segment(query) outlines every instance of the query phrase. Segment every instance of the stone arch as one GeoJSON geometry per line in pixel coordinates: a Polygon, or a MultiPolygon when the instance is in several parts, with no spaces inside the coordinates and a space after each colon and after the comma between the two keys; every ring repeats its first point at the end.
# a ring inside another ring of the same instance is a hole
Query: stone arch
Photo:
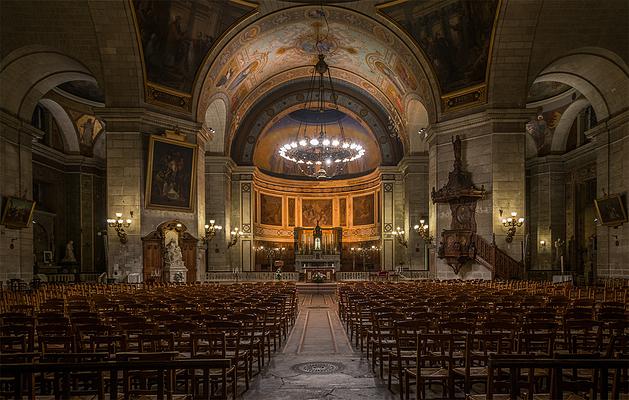
{"type": "Polygon", "coordinates": [[[76,80],[85,80],[98,83],[88,68],[78,61],[53,48],[37,45],[22,47],[10,53],[0,64],[0,85],[3,89],[0,93],[0,101],[6,110],[25,121],[30,121],[34,109],[39,100],[51,89],[65,82],[76,80]]]}
{"type": "Polygon", "coordinates": [[[206,145],[206,151],[213,153],[224,153],[225,147],[225,141],[227,125],[227,105],[225,99],[216,96],[211,102],[206,109],[203,123],[205,128],[208,129],[212,128],[214,131],[211,138],[206,145]]]}
{"type": "Polygon", "coordinates": [[[408,121],[407,126],[407,133],[410,143],[410,153],[420,153],[428,151],[428,144],[418,132],[422,129],[427,129],[430,123],[428,112],[423,103],[418,98],[411,98],[407,104],[408,121]]]}
{"type": "Polygon", "coordinates": [[[587,98],[594,109],[600,122],[622,111],[626,106],[626,99],[629,95],[629,69],[622,59],[612,52],[601,48],[588,47],[575,50],[554,60],[538,73],[533,83],[545,81],[557,81],[574,87],[587,98]]]}
{"type": "Polygon", "coordinates": [[[581,111],[590,105],[590,102],[585,98],[580,98],[575,101],[564,111],[558,124],[554,131],[551,146],[551,152],[561,152],[565,151],[570,131],[576,117],[581,111]]]}
{"type": "Polygon", "coordinates": [[[39,100],[39,104],[48,110],[54,118],[60,129],[64,145],[64,150],[68,153],[73,153],[77,154],[80,153],[80,148],[77,133],[74,124],[63,107],[53,100],[46,98],[39,100]]]}

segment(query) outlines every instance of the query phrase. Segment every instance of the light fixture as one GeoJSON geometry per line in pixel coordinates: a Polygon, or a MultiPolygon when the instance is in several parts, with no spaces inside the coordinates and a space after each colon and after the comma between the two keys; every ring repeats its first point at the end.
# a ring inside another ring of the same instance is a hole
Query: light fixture
{"type": "Polygon", "coordinates": [[[235,245],[243,234],[242,231],[239,230],[239,228],[233,228],[235,229],[230,232],[230,240],[228,244],[228,248],[229,248],[235,245]]]}
{"type": "Polygon", "coordinates": [[[391,232],[396,238],[398,243],[404,247],[408,247],[408,242],[405,236],[405,232],[399,227],[397,227],[395,231],[391,232]]]}
{"type": "Polygon", "coordinates": [[[127,234],[125,231],[125,229],[129,228],[132,222],[133,215],[133,211],[130,211],[131,219],[123,219],[122,216],[123,214],[119,212],[115,212],[115,218],[111,218],[107,219],[108,226],[115,229],[121,243],[125,244],[128,240],[127,234]]]}
{"type": "Polygon", "coordinates": [[[217,231],[223,230],[221,225],[215,225],[215,220],[211,219],[210,221],[209,219],[209,226],[207,223],[204,227],[205,230],[204,235],[202,239],[204,242],[208,242],[212,240],[216,235],[217,231]]]}
{"type": "Polygon", "coordinates": [[[506,229],[507,227],[507,235],[505,239],[506,243],[511,243],[516,232],[518,227],[522,226],[525,220],[523,217],[517,218],[517,212],[511,212],[511,217],[503,218],[503,211],[501,208],[499,211],[501,219],[501,222],[506,229]]]}
{"type": "Polygon", "coordinates": [[[543,248],[541,249],[545,249],[546,247],[546,241],[544,240],[540,240],[540,242],[539,242],[541,247],[543,248]]]}
{"type": "MultiPolygon", "coordinates": [[[[366,151],[362,144],[354,140],[345,139],[342,121],[344,115],[339,110],[337,102],[338,97],[333,86],[330,69],[321,50],[322,40],[317,36],[318,61],[314,67],[308,90],[305,95],[306,102],[302,111],[304,118],[300,118],[300,123],[294,138],[280,146],[278,152],[281,157],[290,162],[295,163],[303,175],[313,178],[320,179],[331,178],[344,172],[347,164],[361,158],[366,151]],[[330,136],[326,131],[326,125],[330,124],[335,121],[339,128],[339,137],[330,136]],[[326,104],[326,100],[331,100],[333,106],[329,108],[326,104]],[[326,94],[327,89],[330,93],[326,94]]],[[[321,9],[321,14],[325,19],[325,13],[321,9]]]]}
{"type": "Polygon", "coordinates": [[[433,237],[431,236],[428,228],[429,228],[428,224],[425,223],[425,219],[420,219],[420,224],[418,224],[414,225],[414,231],[423,239],[426,244],[431,244],[433,240],[433,237]]]}

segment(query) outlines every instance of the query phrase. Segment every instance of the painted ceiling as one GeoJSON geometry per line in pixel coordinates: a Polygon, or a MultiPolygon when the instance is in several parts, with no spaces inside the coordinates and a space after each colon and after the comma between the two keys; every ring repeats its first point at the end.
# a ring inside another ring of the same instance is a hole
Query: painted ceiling
{"type": "Polygon", "coordinates": [[[197,72],[204,59],[219,37],[239,20],[254,10],[256,6],[245,1],[217,0],[169,0],[133,0],[136,22],[143,51],[144,64],[147,80],[168,88],[187,93],[191,92],[197,72]]]}
{"type": "Polygon", "coordinates": [[[376,87],[391,112],[399,114],[401,120],[405,119],[405,96],[414,92],[425,98],[431,97],[427,82],[421,82],[418,63],[405,45],[377,23],[356,13],[338,8],[326,7],[323,12],[317,7],[299,7],[268,15],[247,28],[225,48],[212,66],[204,84],[202,99],[218,92],[223,93],[231,100],[230,108],[233,115],[242,116],[241,108],[245,109],[271,89],[268,82],[272,82],[276,86],[310,74],[312,68],[302,68],[314,65],[317,59],[317,39],[335,78],[350,74],[358,78],[358,87],[376,87]],[[257,88],[265,87],[261,94],[257,88]]]}
{"type": "MultiPolygon", "coordinates": [[[[264,129],[257,141],[253,157],[253,163],[262,170],[273,174],[298,178],[303,178],[303,174],[299,170],[296,164],[288,161],[278,155],[278,146],[302,136],[304,129],[304,120],[308,124],[312,122],[311,115],[306,115],[300,110],[295,110],[277,119],[264,129]],[[300,136],[296,135],[299,130],[300,136]]],[[[340,111],[335,111],[333,116],[331,113],[324,123],[328,137],[335,138],[343,137],[346,139],[360,142],[366,150],[365,156],[358,160],[349,163],[347,169],[343,175],[357,175],[370,172],[381,164],[380,151],[379,146],[369,129],[353,117],[340,111]],[[340,127],[337,121],[340,121],[343,127],[343,135],[341,135],[340,127]]],[[[317,126],[308,126],[307,134],[311,134],[317,126]]]]}
{"type": "Polygon", "coordinates": [[[462,0],[442,2],[426,1],[402,1],[396,0],[378,6],[381,12],[399,24],[416,41],[431,60],[443,93],[453,92],[471,86],[484,83],[488,69],[488,63],[492,34],[498,8],[499,0],[462,0]]]}

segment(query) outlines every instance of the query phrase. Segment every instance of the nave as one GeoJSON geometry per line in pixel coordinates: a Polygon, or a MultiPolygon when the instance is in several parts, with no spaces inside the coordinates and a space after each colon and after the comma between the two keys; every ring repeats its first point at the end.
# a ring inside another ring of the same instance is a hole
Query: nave
{"type": "Polygon", "coordinates": [[[524,398],[536,400],[628,398],[628,352],[627,281],[618,286],[581,288],[527,281],[477,282],[420,280],[413,282],[353,282],[337,284],[336,290],[327,291],[325,285],[301,286],[287,282],[187,285],[53,285],[26,292],[2,291],[0,306],[0,389],[6,398],[139,398],[348,399],[488,399],[492,393],[502,394],[493,398],[524,398]]]}

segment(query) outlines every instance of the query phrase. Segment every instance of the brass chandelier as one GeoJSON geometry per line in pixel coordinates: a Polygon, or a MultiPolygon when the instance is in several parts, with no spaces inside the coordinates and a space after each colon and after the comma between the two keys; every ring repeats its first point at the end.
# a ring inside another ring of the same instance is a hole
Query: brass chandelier
{"type": "MultiPolygon", "coordinates": [[[[361,144],[355,141],[347,140],[344,136],[342,117],[336,119],[339,129],[339,136],[333,137],[326,132],[326,126],[329,121],[325,118],[326,113],[335,112],[344,115],[338,110],[337,97],[333,85],[329,67],[325,61],[325,57],[319,50],[318,61],[314,68],[306,98],[304,110],[313,117],[311,122],[300,119],[300,124],[294,139],[281,145],[278,151],[279,155],[286,160],[296,164],[302,174],[308,177],[319,179],[332,178],[344,172],[347,164],[360,158],[365,154],[365,150],[361,144]],[[326,105],[326,99],[330,100],[333,105],[330,109],[326,105]],[[326,95],[326,80],[329,86],[329,95],[326,95]]],[[[319,48],[320,41],[318,39],[316,48],[319,48]]]]}

